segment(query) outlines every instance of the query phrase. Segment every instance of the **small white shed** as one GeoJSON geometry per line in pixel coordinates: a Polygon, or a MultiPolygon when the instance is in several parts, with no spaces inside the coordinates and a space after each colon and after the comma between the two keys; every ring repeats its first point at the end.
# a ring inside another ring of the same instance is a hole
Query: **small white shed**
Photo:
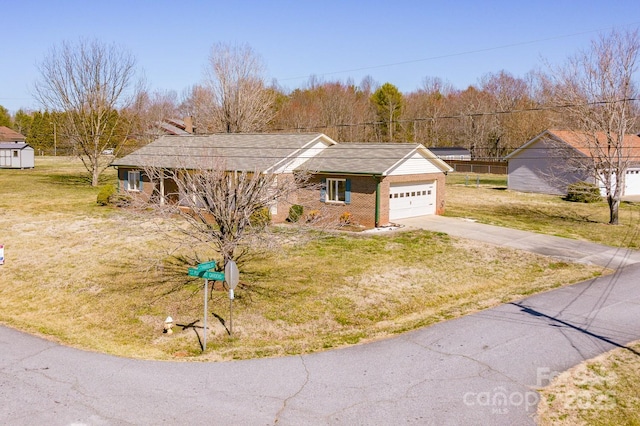
{"type": "Polygon", "coordinates": [[[34,149],[25,142],[0,142],[0,168],[8,168],[17,169],[34,168],[35,164],[35,156],[34,149]]]}
{"type": "Polygon", "coordinates": [[[0,168],[8,168],[17,169],[34,168],[35,162],[35,153],[33,148],[25,142],[25,136],[5,126],[0,126],[0,168]]]}

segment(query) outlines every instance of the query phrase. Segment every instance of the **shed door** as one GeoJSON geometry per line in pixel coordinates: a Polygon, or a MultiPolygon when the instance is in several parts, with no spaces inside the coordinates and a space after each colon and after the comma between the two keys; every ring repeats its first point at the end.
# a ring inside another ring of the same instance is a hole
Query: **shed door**
{"type": "Polygon", "coordinates": [[[0,149],[0,167],[10,167],[11,165],[11,150],[5,149],[0,149]]]}
{"type": "Polygon", "coordinates": [[[422,182],[395,184],[390,184],[389,219],[392,220],[425,215],[435,214],[436,210],[436,188],[435,181],[422,182]]]}
{"type": "Polygon", "coordinates": [[[640,195],[640,169],[630,169],[626,171],[625,180],[625,195],[640,195]]]}

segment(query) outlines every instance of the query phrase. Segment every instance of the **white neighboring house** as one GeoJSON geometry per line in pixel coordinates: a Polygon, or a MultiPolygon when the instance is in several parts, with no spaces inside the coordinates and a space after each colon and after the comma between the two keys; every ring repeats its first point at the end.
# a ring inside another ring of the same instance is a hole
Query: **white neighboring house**
{"type": "Polygon", "coordinates": [[[0,168],[7,169],[17,169],[34,168],[35,164],[35,153],[33,148],[25,142],[25,137],[19,133],[5,126],[0,126],[0,168]]]}
{"type": "MultiPolygon", "coordinates": [[[[568,185],[575,182],[584,181],[598,185],[602,188],[595,176],[586,170],[575,167],[577,160],[583,159],[588,162],[591,155],[589,149],[582,140],[579,133],[574,131],[549,129],[541,133],[504,158],[508,161],[508,189],[513,191],[566,195],[568,185]]],[[[640,195],[640,137],[636,135],[625,135],[625,145],[628,150],[629,166],[625,173],[625,185],[622,196],[631,196],[640,195]]]]}

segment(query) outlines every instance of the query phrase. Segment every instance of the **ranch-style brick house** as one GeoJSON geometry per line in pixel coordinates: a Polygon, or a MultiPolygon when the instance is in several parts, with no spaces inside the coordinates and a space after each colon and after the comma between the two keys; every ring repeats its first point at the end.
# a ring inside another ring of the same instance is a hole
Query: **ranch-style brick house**
{"type": "Polygon", "coordinates": [[[284,179],[298,172],[310,172],[312,186],[300,189],[295,198],[271,207],[272,222],[281,223],[287,219],[291,205],[304,200],[305,209],[322,209],[336,220],[347,212],[353,222],[368,228],[387,225],[398,219],[409,217],[443,213],[445,204],[445,176],[453,169],[420,144],[406,143],[338,143],[322,133],[293,133],[289,134],[228,134],[165,136],[110,164],[118,169],[119,191],[149,197],[154,191],[160,194],[160,199],[178,203],[177,185],[169,179],[152,184],[144,172],[146,166],[170,170],[180,169],[191,170],[201,169],[204,164],[223,164],[227,171],[276,173],[284,179]]]}

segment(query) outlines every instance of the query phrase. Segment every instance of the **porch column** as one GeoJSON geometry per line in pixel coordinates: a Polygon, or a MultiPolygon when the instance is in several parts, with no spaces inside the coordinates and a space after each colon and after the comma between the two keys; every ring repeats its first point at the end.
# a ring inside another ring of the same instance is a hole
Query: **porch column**
{"type": "Polygon", "coordinates": [[[161,173],[160,182],[160,205],[164,205],[165,203],[165,191],[164,184],[165,176],[164,169],[161,173]]]}
{"type": "Polygon", "coordinates": [[[376,181],[376,187],[375,208],[375,227],[379,227],[380,217],[380,202],[381,184],[381,180],[380,176],[373,176],[376,181]]]}

